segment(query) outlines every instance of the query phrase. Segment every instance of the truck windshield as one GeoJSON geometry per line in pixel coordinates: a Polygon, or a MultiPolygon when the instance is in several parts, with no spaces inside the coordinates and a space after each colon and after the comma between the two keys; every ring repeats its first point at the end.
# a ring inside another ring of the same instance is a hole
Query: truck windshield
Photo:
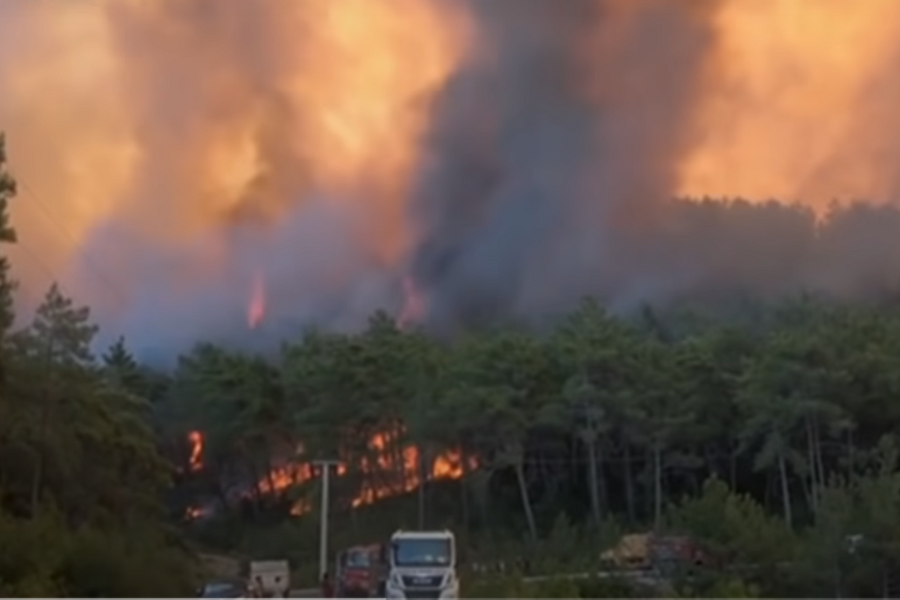
{"type": "Polygon", "coordinates": [[[441,539],[402,539],[393,541],[393,552],[394,564],[401,567],[412,566],[450,566],[452,557],[451,539],[443,538],[441,539]]]}
{"type": "Polygon", "coordinates": [[[370,566],[369,553],[364,551],[349,551],[345,556],[345,566],[352,568],[367,568],[370,566]]]}
{"type": "Polygon", "coordinates": [[[233,582],[209,582],[202,591],[201,597],[206,598],[237,598],[242,597],[244,593],[240,585],[233,582]]]}

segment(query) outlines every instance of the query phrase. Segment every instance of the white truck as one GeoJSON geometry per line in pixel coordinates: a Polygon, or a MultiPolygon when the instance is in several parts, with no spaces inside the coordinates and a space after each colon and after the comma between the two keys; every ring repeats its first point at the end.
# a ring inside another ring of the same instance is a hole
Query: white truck
{"type": "Polygon", "coordinates": [[[448,530],[436,531],[405,531],[401,530],[394,533],[387,548],[389,571],[385,585],[385,596],[390,599],[429,600],[455,600],[459,598],[459,581],[456,570],[456,547],[454,534],[448,530]]]}
{"type": "Polygon", "coordinates": [[[290,590],[290,566],[288,560],[271,560],[267,561],[252,561],[249,566],[250,586],[257,592],[266,597],[287,597],[290,590]]]}

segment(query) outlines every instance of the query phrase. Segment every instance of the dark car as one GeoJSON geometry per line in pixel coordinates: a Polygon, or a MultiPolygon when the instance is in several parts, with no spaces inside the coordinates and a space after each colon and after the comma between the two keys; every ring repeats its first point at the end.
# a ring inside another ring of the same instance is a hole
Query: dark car
{"type": "Polygon", "coordinates": [[[203,587],[198,590],[198,597],[205,598],[247,598],[251,597],[247,582],[241,579],[218,579],[207,582],[203,587]]]}

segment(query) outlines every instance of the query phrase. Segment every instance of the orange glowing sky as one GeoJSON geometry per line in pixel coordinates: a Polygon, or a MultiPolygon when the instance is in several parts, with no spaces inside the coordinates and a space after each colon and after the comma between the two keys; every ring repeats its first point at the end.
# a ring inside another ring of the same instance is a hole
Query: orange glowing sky
{"type": "MultiPolygon", "coordinates": [[[[400,261],[411,236],[404,202],[417,170],[428,162],[421,145],[431,100],[466,55],[479,47],[477,28],[464,3],[438,0],[254,0],[223,0],[214,3],[138,0],[5,0],[0,10],[0,129],[7,131],[11,165],[25,186],[12,212],[25,247],[12,252],[26,298],[40,293],[54,277],[110,312],[132,301],[138,273],[131,253],[94,249],[87,262],[105,273],[103,287],[80,278],[94,229],[110,221],[125,224],[128,240],[175,248],[177,273],[165,281],[186,291],[205,278],[232,283],[226,272],[235,261],[235,241],[220,232],[225,224],[238,220],[277,222],[315,196],[332,210],[354,215],[342,231],[379,265],[400,261]]],[[[822,205],[834,196],[886,198],[897,191],[894,162],[900,148],[890,107],[900,100],[900,77],[889,78],[900,48],[900,3],[895,0],[723,0],[707,15],[714,38],[691,112],[680,117],[691,130],[687,150],[669,159],[676,176],[669,184],[671,194],[777,197],[822,205]]],[[[349,258],[333,257],[315,285],[340,285],[356,276],[349,258]]],[[[633,0],[633,12],[659,0],[633,0]]],[[[248,274],[242,280],[239,296],[248,297],[248,274]]]]}
{"type": "Polygon", "coordinates": [[[884,162],[897,157],[887,155],[893,122],[887,108],[900,100],[900,77],[885,82],[900,55],[900,3],[884,0],[847,3],[840,0],[735,0],[725,3],[714,21],[721,34],[717,70],[705,102],[698,107],[703,136],[695,149],[682,162],[680,191],[689,194],[739,194],[754,198],[799,199],[811,203],[849,197],[886,199],[896,192],[895,167],[884,162]]]}
{"type": "MultiPolygon", "coordinates": [[[[14,213],[21,237],[40,250],[41,266],[22,256],[21,276],[29,289],[33,278],[42,290],[50,274],[63,273],[96,224],[113,217],[130,221],[138,235],[158,238],[159,244],[184,242],[243,211],[276,218],[294,194],[328,193],[333,202],[361,202],[379,221],[366,223],[367,244],[385,260],[394,260],[405,242],[401,198],[416,153],[416,139],[424,124],[424,96],[446,77],[462,47],[462,31],[446,13],[416,0],[361,0],[285,2],[260,1],[270,21],[262,25],[280,53],[265,76],[291,110],[291,120],[266,122],[273,110],[270,90],[254,90],[229,61],[240,49],[221,47],[240,42],[240,9],[233,0],[203,45],[190,37],[189,16],[168,3],[125,0],[13,0],[3,5],[0,122],[7,132],[12,168],[49,210],[37,206],[26,190],[14,213]],[[175,97],[184,84],[198,108],[168,131],[166,97],[154,107],[153,84],[175,97]],[[185,83],[179,77],[203,77],[185,83]]],[[[219,240],[212,240],[192,250],[189,262],[212,275],[228,257],[219,240]]],[[[112,277],[126,278],[125,268],[112,263],[112,277]]]]}

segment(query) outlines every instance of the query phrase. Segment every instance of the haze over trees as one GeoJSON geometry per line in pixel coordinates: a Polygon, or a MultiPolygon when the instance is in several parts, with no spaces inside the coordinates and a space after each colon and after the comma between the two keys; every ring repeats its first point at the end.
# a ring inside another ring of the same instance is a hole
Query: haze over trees
{"type": "MultiPolygon", "coordinates": [[[[9,596],[184,596],[197,580],[193,552],[199,547],[259,557],[290,557],[300,572],[315,561],[319,481],[310,460],[336,457],[344,461],[333,486],[333,545],[373,542],[399,527],[451,527],[458,533],[466,564],[530,557],[539,571],[594,569],[621,532],[652,529],[688,534],[728,567],[695,573],[675,590],[685,596],[807,595],[891,595],[900,579],[900,438],[900,309],[888,293],[852,304],[809,293],[760,302],[747,294],[693,309],[685,304],[619,316],[590,298],[539,332],[520,323],[498,323],[439,339],[416,329],[402,330],[386,312],[373,315],[366,330],[351,334],[309,330],[266,357],[204,343],[182,356],[173,372],[161,373],[137,363],[122,340],[99,356],[93,355],[91,314],[52,286],[30,324],[14,330],[10,264],[0,260],[0,593],[9,596]]],[[[16,242],[6,209],[16,186],[0,167],[0,240],[16,242]]],[[[538,593],[570,598],[581,591],[562,587],[538,593]]],[[[514,584],[491,594],[528,594],[514,584]]]]}

